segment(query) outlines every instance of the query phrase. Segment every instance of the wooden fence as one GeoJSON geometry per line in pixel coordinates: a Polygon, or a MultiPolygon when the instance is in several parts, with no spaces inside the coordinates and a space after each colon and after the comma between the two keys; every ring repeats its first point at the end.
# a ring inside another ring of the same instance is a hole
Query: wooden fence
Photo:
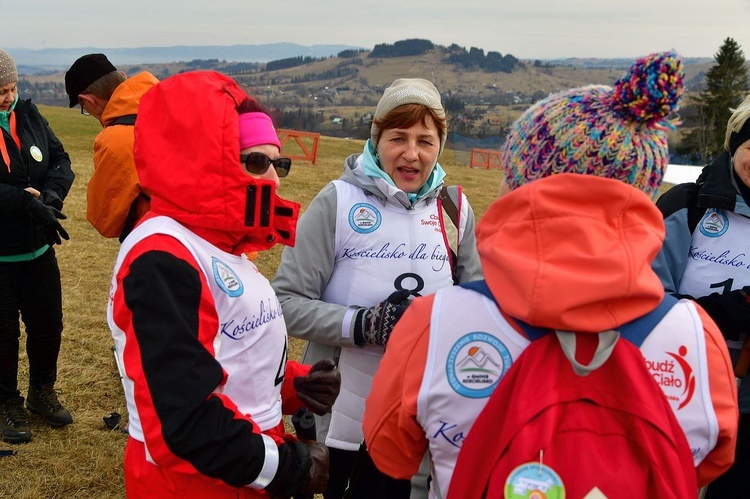
{"type": "Polygon", "coordinates": [[[278,133],[282,148],[283,155],[293,160],[298,160],[309,161],[316,166],[320,133],[312,133],[282,129],[278,129],[278,133]]]}

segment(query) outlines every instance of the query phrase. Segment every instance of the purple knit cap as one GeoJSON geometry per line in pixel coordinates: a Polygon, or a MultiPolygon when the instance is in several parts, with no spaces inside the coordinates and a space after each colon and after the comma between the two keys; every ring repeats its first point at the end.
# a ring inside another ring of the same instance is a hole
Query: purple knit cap
{"type": "Polygon", "coordinates": [[[669,161],[667,131],[675,127],[676,121],[670,121],[666,118],[678,109],[678,103],[684,89],[683,84],[684,75],[683,64],[675,52],[655,53],[637,61],[613,86],[593,85],[574,89],[550,96],[531,107],[513,124],[501,152],[500,162],[506,175],[506,181],[513,190],[530,181],[559,173],[589,174],[621,180],[652,196],[656,194],[669,161]]]}

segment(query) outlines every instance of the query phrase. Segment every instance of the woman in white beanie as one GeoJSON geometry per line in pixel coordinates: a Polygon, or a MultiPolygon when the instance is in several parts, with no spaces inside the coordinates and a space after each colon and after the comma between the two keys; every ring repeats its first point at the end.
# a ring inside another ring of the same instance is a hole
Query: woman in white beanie
{"type": "MultiPolygon", "coordinates": [[[[341,498],[355,463],[362,439],[361,421],[366,397],[393,327],[412,297],[428,294],[457,282],[465,282],[482,278],[476,247],[473,211],[460,189],[450,188],[442,196],[445,173],[437,161],[447,139],[446,119],[439,92],[432,83],[423,78],[396,79],[385,91],[376,108],[369,138],[362,153],[347,157],[342,177],[331,182],[316,196],[299,222],[296,247],[285,248],[273,285],[281,302],[290,336],[308,340],[303,357],[305,363],[325,358],[336,359],[342,374],[342,388],[330,421],[318,419],[318,438],[329,446],[331,454],[330,478],[326,498],[341,498]],[[457,224],[441,208],[455,207],[457,224]],[[447,233],[456,228],[458,233],[452,237],[447,233]]],[[[409,481],[382,483],[376,480],[365,485],[371,494],[391,497],[409,493],[409,481]]]]}
{"type": "Polygon", "coordinates": [[[29,100],[20,100],[18,94],[18,76],[15,63],[6,51],[0,49],[0,125],[2,136],[0,143],[0,307],[0,429],[4,441],[11,443],[27,442],[33,439],[23,399],[18,387],[19,341],[20,335],[19,312],[25,326],[29,369],[29,385],[26,408],[42,417],[49,426],[60,427],[72,423],[71,414],[60,404],[54,387],[57,375],[57,364],[63,327],[60,273],[53,246],[69,236],[57,220],[66,218],[60,211],[74,179],[69,156],[35,105],[29,100]]]}

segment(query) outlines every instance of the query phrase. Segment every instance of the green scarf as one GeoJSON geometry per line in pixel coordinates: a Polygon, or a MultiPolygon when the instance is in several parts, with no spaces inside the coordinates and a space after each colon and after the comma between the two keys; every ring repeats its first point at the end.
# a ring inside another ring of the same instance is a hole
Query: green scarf
{"type": "Polygon", "coordinates": [[[19,99],[18,92],[14,101],[11,105],[8,111],[0,111],[0,127],[1,127],[10,134],[12,132],[10,131],[9,118],[11,113],[14,109],[19,99]]]}

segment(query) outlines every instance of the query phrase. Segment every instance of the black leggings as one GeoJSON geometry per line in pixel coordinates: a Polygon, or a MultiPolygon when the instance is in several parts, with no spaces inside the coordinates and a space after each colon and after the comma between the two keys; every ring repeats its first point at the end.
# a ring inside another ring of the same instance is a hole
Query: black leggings
{"type": "Polygon", "coordinates": [[[329,448],[329,480],[327,488],[323,495],[327,499],[339,499],[343,498],[352,499],[409,499],[411,491],[411,480],[397,480],[386,475],[377,469],[363,446],[359,451],[347,451],[333,448],[329,448]]]}
{"type": "Polygon", "coordinates": [[[26,349],[29,366],[29,383],[36,386],[54,383],[56,379],[58,358],[63,327],[60,273],[54,250],[51,246],[47,251],[34,260],[18,262],[0,262],[0,401],[19,396],[18,375],[20,327],[19,312],[25,326],[26,334],[26,349]]]}
{"type": "Polygon", "coordinates": [[[750,489],[750,414],[740,414],[736,451],[734,464],[723,474],[713,482],[709,484],[705,497],[707,499],[730,499],[748,497],[748,492],[750,489]]]}

